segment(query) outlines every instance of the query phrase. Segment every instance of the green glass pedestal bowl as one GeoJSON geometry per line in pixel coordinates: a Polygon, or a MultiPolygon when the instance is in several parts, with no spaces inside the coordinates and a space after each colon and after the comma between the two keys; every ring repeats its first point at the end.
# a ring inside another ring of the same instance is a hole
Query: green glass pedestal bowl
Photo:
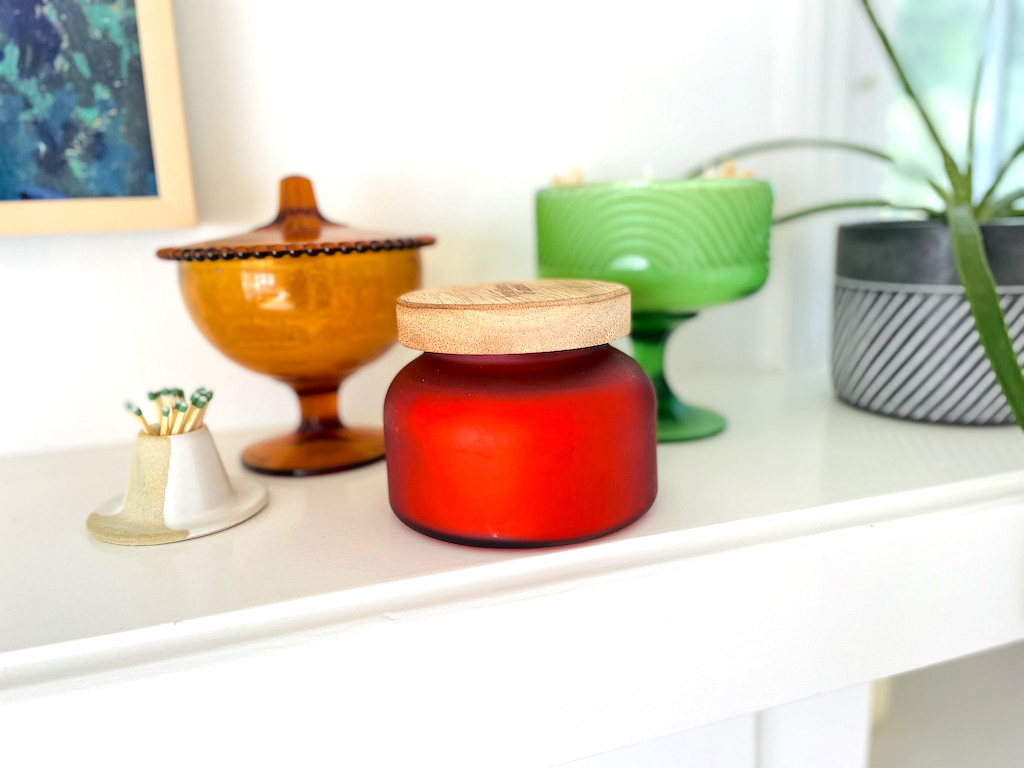
{"type": "Polygon", "coordinates": [[[634,356],[651,377],[658,395],[659,441],[677,441],[711,436],[725,428],[725,419],[715,412],[685,404],[671,392],[663,371],[664,348],[670,334],[680,323],[705,308],[734,301],[756,292],[768,277],[772,195],[769,183],[755,179],[722,178],[651,182],[642,181],[580,186],[552,187],[537,192],[537,226],[539,273],[543,277],[599,279],[627,284],[632,294],[634,356]]]}

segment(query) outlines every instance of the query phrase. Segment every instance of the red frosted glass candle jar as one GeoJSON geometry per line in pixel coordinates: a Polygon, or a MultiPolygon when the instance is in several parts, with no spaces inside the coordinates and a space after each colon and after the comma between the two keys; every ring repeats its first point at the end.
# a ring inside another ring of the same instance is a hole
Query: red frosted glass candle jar
{"type": "Polygon", "coordinates": [[[387,394],[384,417],[390,503],[397,516],[412,528],[439,539],[482,546],[527,547],[570,543],[601,536],[633,522],[650,508],[656,495],[656,397],[649,379],[633,359],[608,345],[629,333],[630,309],[628,288],[617,284],[594,281],[546,280],[521,283],[500,283],[413,292],[398,299],[399,341],[424,353],[398,373],[387,394]]]}

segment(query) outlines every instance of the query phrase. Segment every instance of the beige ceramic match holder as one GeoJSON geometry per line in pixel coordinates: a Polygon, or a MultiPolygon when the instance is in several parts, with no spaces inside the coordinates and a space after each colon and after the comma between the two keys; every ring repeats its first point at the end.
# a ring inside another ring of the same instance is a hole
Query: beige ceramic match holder
{"type": "Polygon", "coordinates": [[[175,435],[148,435],[140,431],[136,440],[127,493],[106,503],[88,517],[87,526],[92,535],[105,542],[124,545],[150,545],[176,542],[211,534],[241,523],[259,512],[268,501],[265,486],[249,478],[229,480],[209,430],[203,426],[193,431],[175,435]]]}

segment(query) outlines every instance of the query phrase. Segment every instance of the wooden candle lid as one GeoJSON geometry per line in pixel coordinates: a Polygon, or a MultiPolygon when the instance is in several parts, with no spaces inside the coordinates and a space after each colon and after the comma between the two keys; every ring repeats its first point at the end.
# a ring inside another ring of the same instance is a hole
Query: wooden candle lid
{"type": "Polygon", "coordinates": [[[398,339],[404,346],[426,352],[475,355],[536,353],[577,349],[606,344],[626,336],[630,331],[630,293],[624,285],[604,281],[551,279],[519,282],[501,282],[456,286],[410,292],[397,299],[398,339]]]}

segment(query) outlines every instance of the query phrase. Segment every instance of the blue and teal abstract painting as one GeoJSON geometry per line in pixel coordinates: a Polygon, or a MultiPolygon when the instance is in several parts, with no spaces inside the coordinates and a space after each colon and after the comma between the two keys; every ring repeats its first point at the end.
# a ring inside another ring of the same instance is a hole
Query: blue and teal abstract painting
{"type": "Polygon", "coordinates": [[[142,71],[134,0],[0,0],[0,200],[155,196],[157,189],[142,71]]]}

